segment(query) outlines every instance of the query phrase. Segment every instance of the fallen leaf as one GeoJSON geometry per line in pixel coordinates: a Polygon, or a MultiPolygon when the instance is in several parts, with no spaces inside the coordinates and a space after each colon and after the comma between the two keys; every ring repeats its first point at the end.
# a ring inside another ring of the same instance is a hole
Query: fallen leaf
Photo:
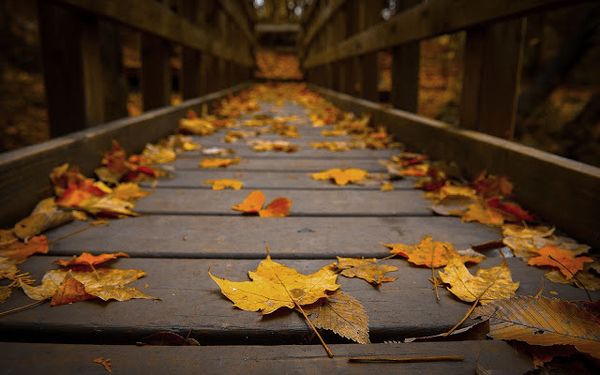
{"type": "Polygon", "coordinates": [[[490,321],[490,331],[489,336],[499,339],[524,341],[530,344],[548,346],[559,344],[572,345],[581,352],[588,354],[596,358],[600,358],[600,322],[593,314],[571,302],[545,297],[521,296],[496,301],[476,308],[470,318],[479,318],[490,321]]]}
{"type": "Polygon", "coordinates": [[[590,268],[591,264],[584,265],[584,269],[576,273],[575,277],[568,279],[564,276],[562,272],[558,270],[553,270],[545,274],[546,278],[555,283],[566,284],[570,284],[577,287],[582,289],[586,289],[590,291],[600,290],[600,278],[597,273],[590,268]]]}
{"type": "Polygon", "coordinates": [[[514,203],[507,202],[503,202],[499,197],[495,196],[487,200],[485,203],[488,208],[495,210],[499,212],[503,215],[505,221],[514,222],[530,221],[534,220],[534,216],[531,215],[525,211],[518,205],[514,203]]]}
{"type": "Polygon", "coordinates": [[[19,241],[19,239],[15,234],[13,229],[6,230],[4,229],[0,229],[0,247],[11,244],[15,242],[19,241]]]}
{"type": "Polygon", "coordinates": [[[309,144],[312,148],[317,149],[325,149],[331,151],[350,151],[351,149],[350,145],[346,142],[310,142],[309,144]]]}
{"type": "Polygon", "coordinates": [[[328,170],[315,173],[310,176],[316,180],[326,180],[333,179],[336,185],[345,185],[349,183],[357,182],[367,177],[368,173],[364,170],[353,168],[349,168],[342,170],[338,168],[328,170]]]}
{"type": "Polygon", "coordinates": [[[547,245],[553,245],[570,251],[575,255],[580,255],[586,253],[591,247],[580,243],[570,238],[553,235],[554,228],[544,227],[546,226],[528,227],[513,225],[503,225],[503,243],[512,249],[514,254],[526,261],[530,258],[537,255],[537,251],[547,245]]]}
{"type": "Polygon", "coordinates": [[[476,190],[477,194],[483,198],[500,197],[508,197],[512,196],[513,185],[506,176],[497,176],[489,174],[484,170],[478,175],[470,185],[476,190]]]}
{"type": "Polygon", "coordinates": [[[330,292],[337,290],[340,286],[335,283],[337,275],[329,265],[310,275],[304,275],[293,269],[286,267],[282,264],[273,262],[268,255],[259,265],[254,272],[249,272],[250,281],[236,282],[218,278],[209,273],[212,278],[219,286],[223,294],[233,302],[235,306],[243,310],[252,311],[260,311],[264,314],[269,314],[280,308],[285,307],[292,309],[298,305],[302,306],[314,303],[321,298],[326,298],[330,292]]]}
{"type": "Polygon", "coordinates": [[[177,157],[176,153],[173,149],[160,145],[147,144],[142,152],[142,156],[143,156],[151,160],[153,164],[160,164],[169,163],[175,161],[177,157]]]}
{"type": "Polygon", "coordinates": [[[362,304],[355,298],[338,290],[333,294],[329,296],[314,308],[309,307],[305,309],[306,313],[310,316],[310,320],[315,327],[330,330],[341,336],[362,344],[366,344],[370,343],[369,337],[368,316],[362,304]]]}
{"type": "Polygon", "coordinates": [[[398,278],[396,277],[386,277],[385,275],[389,272],[398,271],[397,267],[381,264],[378,263],[376,258],[361,258],[363,259],[337,257],[339,263],[335,266],[337,271],[341,271],[341,275],[351,278],[356,277],[363,279],[372,284],[378,286],[385,282],[392,282],[398,278]]]}
{"type": "Polygon", "coordinates": [[[479,269],[473,277],[464,264],[459,258],[451,258],[443,271],[439,271],[439,275],[443,283],[448,284],[447,289],[461,300],[467,302],[473,302],[479,298],[480,304],[486,304],[498,299],[513,297],[519,286],[519,282],[513,282],[510,271],[504,258],[500,266],[493,267],[489,269],[479,269]]]}
{"type": "Polygon", "coordinates": [[[482,201],[478,201],[472,203],[467,206],[467,210],[462,214],[462,222],[469,222],[476,221],[482,224],[486,224],[494,226],[501,226],[504,222],[504,217],[501,213],[494,210],[489,210],[482,201]]]}
{"type": "Polygon", "coordinates": [[[0,286],[0,303],[4,303],[12,294],[12,287],[6,286],[0,286]]]}
{"type": "Polygon", "coordinates": [[[383,184],[380,189],[382,191],[394,191],[394,185],[390,182],[386,182],[388,183],[383,184]]]}
{"type": "Polygon", "coordinates": [[[264,203],[265,199],[265,195],[260,191],[253,191],[245,198],[243,202],[232,207],[233,211],[234,210],[240,211],[244,213],[258,213],[261,209],[264,203]]]}
{"type": "Polygon", "coordinates": [[[133,182],[125,182],[117,185],[112,191],[114,197],[121,200],[125,200],[133,203],[137,202],[139,199],[147,196],[153,193],[152,191],[147,191],[143,190],[137,183],[133,182]]]}
{"type": "Polygon", "coordinates": [[[562,249],[553,245],[547,245],[537,251],[539,256],[530,258],[527,264],[529,265],[544,266],[549,266],[558,269],[565,277],[567,281],[572,278],[574,274],[583,269],[584,262],[593,262],[592,258],[585,256],[576,257],[572,251],[566,249],[562,249]]]}
{"type": "Polygon", "coordinates": [[[447,265],[450,259],[455,258],[459,258],[462,262],[479,263],[484,258],[478,257],[474,257],[468,256],[464,257],[458,254],[451,243],[433,241],[431,237],[427,235],[422,239],[420,244],[415,245],[393,244],[380,243],[389,248],[391,253],[406,257],[408,261],[414,264],[431,268],[435,268],[447,265]]]}
{"type": "Polygon", "coordinates": [[[14,226],[14,232],[16,236],[23,240],[27,239],[33,236],[38,235],[50,229],[54,228],[72,221],[75,219],[74,211],[64,211],[59,209],[55,202],[55,198],[46,198],[38,203],[32,212],[31,215],[20,221],[14,226]]]}
{"type": "Polygon", "coordinates": [[[94,271],[76,269],[64,269],[47,271],[42,280],[42,284],[38,286],[32,286],[23,284],[21,286],[24,292],[31,298],[37,300],[45,300],[53,297],[65,277],[69,273],[74,278],[85,286],[85,292],[92,295],[107,301],[113,299],[120,301],[126,301],[134,298],[157,299],[159,298],[149,296],[132,287],[124,286],[146,275],[146,272],[141,270],[130,270],[101,268],[94,271]]]}
{"type": "Polygon", "coordinates": [[[104,367],[109,373],[112,372],[111,366],[110,359],[105,359],[104,357],[101,357],[94,359],[93,362],[96,363],[103,365],[104,367]]]}
{"type": "Polygon", "coordinates": [[[321,132],[322,136],[335,137],[343,136],[347,135],[347,131],[342,129],[335,129],[333,130],[322,130],[321,132]]]}
{"type": "Polygon", "coordinates": [[[51,299],[51,306],[56,306],[64,304],[72,304],[72,303],[86,300],[97,297],[91,295],[86,292],[84,284],[80,282],[76,279],[72,277],[70,273],[67,273],[64,278],[60,285],[59,285],[51,299]]]}
{"type": "Polygon", "coordinates": [[[92,267],[120,257],[129,257],[129,255],[123,252],[113,253],[103,253],[99,255],[93,255],[88,252],[83,252],[81,255],[77,256],[74,255],[71,260],[57,260],[52,263],[54,264],[58,264],[63,267],[86,266],[92,267]]]}
{"type": "Polygon", "coordinates": [[[21,242],[14,242],[0,247],[0,256],[6,257],[8,260],[16,262],[17,264],[25,261],[30,256],[34,254],[43,254],[48,253],[49,247],[47,239],[45,235],[35,236],[30,238],[27,243],[21,242]]]}
{"type": "Polygon", "coordinates": [[[231,188],[235,190],[240,190],[243,186],[243,182],[237,180],[231,179],[220,179],[216,180],[207,180],[203,183],[212,185],[212,190],[223,190],[227,188],[231,188]]]}
{"type": "Polygon", "coordinates": [[[265,209],[262,209],[258,212],[260,217],[276,218],[277,217],[285,217],[290,216],[290,210],[292,203],[290,199],[282,197],[278,197],[266,206],[265,209]]]}
{"type": "Polygon", "coordinates": [[[225,168],[231,165],[236,165],[237,163],[238,165],[241,160],[241,158],[237,157],[235,159],[221,158],[204,158],[200,164],[199,165],[200,168],[225,168]]]}

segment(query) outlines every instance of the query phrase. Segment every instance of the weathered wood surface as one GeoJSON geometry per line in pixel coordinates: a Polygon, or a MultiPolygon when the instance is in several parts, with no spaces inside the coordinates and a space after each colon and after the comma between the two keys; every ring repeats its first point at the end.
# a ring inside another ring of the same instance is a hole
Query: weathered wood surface
{"type": "MultiPolygon", "coordinates": [[[[263,158],[242,160],[239,164],[227,167],[228,170],[235,171],[250,171],[254,170],[273,171],[302,172],[316,172],[336,168],[346,169],[347,168],[357,168],[365,170],[370,173],[384,173],[388,170],[375,159],[367,160],[363,159],[347,160],[340,159],[330,160],[304,159],[295,158],[285,159],[283,154],[281,158],[271,159],[267,160],[263,158]]],[[[176,170],[195,170],[200,169],[199,165],[203,158],[194,159],[186,158],[181,158],[167,165],[172,167],[176,170]]]]}
{"type": "Polygon", "coordinates": [[[369,373],[402,374],[423,374],[442,373],[446,375],[474,374],[477,369],[509,374],[521,374],[533,369],[531,360],[514,354],[512,346],[500,341],[467,341],[463,342],[354,345],[330,345],[335,355],[332,359],[324,357],[322,348],[316,345],[260,346],[147,347],[140,347],[100,345],[64,345],[12,343],[0,345],[0,365],[6,374],[43,373],[50,369],[63,375],[75,374],[106,375],[106,370],[100,365],[93,363],[93,359],[100,357],[110,358],[114,374],[176,373],[181,374],[251,374],[262,375],[270,373],[297,375],[324,373],[362,374],[369,373]],[[377,363],[362,364],[347,362],[350,357],[372,356],[385,357],[418,357],[435,355],[460,355],[465,357],[465,361],[451,362],[407,363],[403,364],[377,363]]]}
{"type": "Polygon", "coordinates": [[[91,177],[94,169],[98,167],[104,153],[111,148],[113,139],[119,140],[122,147],[130,152],[141,152],[147,142],[154,142],[173,133],[179,119],[184,116],[188,109],[193,109],[199,112],[205,103],[210,105],[215,99],[223,97],[228,91],[235,92],[247,87],[246,83],[185,102],[180,105],[151,111],[134,118],[128,118],[115,121],[89,129],[53,139],[47,142],[0,154],[0,205],[2,212],[0,223],[2,227],[11,227],[33,209],[39,201],[52,195],[52,187],[47,177],[54,168],[64,163],[78,164],[82,172],[91,177]]]}
{"type": "Polygon", "coordinates": [[[399,110],[382,108],[377,104],[311,85],[311,88],[321,93],[336,105],[344,110],[357,113],[368,112],[372,113],[374,122],[387,125],[391,133],[409,146],[419,149],[433,157],[456,162],[467,176],[471,177],[485,169],[491,173],[508,176],[515,185],[516,199],[526,208],[555,224],[561,229],[584,242],[596,247],[600,246],[600,214],[600,168],[588,165],[502,139],[472,131],[456,128],[438,121],[427,119],[399,110]]]}
{"type": "MultiPolygon", "coordinates": [[[[59,241],[55,240],[89,226],[86,222],[75,222],[48,232],[51,254],[74,255],[86,251],[95,253],[123,251],[134,257],[195,258],[242,258],[263,259],[266,255],[266,246],[269,246],[271,255],[278,258],[315,259],[333,259],[337,256],[352,257],[362,256],[383,258],[389,255],[389,250],[379,243],[393,243],[416,244],[426,235],[432,236],[435,240],[449,242],[458,250],[485,242],[499,239],[500,234],[473,223],[462,223],[459,218],[442,217],[289,217],[284,220],[270,220],[240,215],[234,216],[178,216],[159,215],[145,216],[110,222],[109,227],[95,227],[59,241]]],[[[488,256],[499,256],[498,252],[486,252],[488,256]]]]}
{"type": "MultiPolygon", "coordinates": [[[[313,191],[299,190],[261,189],[265,196],[265,206],[274,199],[282,196],[292,200],[291,215],[310,216],[433,216],[432,212],[427,209],[427,203],[421,198],[422,192],[414,190],[397,190],[389,192],[348,190],[325,190],[313,191]]],[[[249,192],[245,191],[236,191],[229,189],[218,191],[199,189],[159,189],[153,194],[140,201],[136,206],[136,211],[143,214],[185,214],[208,215],[237,215],[237,211],[232,211],[231,207],[242,202],[249,192]]]]}
{"type": "MultiPolygon", "coordinates": [[[[262,317],[254,312],[241,311],[233,307],[231,301],[222,295],[217,285],[210,277],[207,271],[218,277],[239,281],[248,280],[247,272],[256,268],[260,260],[228,259],[175,259],[171,258],[151,259],[135,258],[117,260],[112,264],[112,268],[145,270],[148,275],[130,285],[162,300],[133,300],[122,303],[95,301],[52,307],[48,303],[2,317],[0,321],[0,340],[5,341],[20,341],[24,338],[35,341],[119,344],[132,344],[142,337],[159,331],[170,330],[184,334],[191,330],[191,336],[206,344],[299,344],[312,332],[301,315],[289,310],[262,317]]],[[[439,289],[441,301],[437,301],[429,280],[431,269],[410,266],[405,260],[393,259],[384,262],[400,269],[389,274],[400,278],[376,288],[362,280],[339,277],[337,281],[341,289],[362,302],[369,317],[370,336],[372,341],[399,340],[409,337],[445,332],[461,320],[470,307],[467,303],[460,302],[447,291],[439,289]]],[[[541,289],[544,270],[530,267],[519,259],[508,259],[513,279],[521,282],[517,295],[534,295],[541,289]]],[[[20,268],[39,280],[45,271],[58,267],[50,263],[57,257],[38,256],[22,264],[20,268]]],[[[568,300],[586,299],[585,291],[566,285],[553,284],[544,288],[544,296],[553,296],[549,291],[556,291],[560,298],[568,300]]],[[[323,260],[286,260],[281,262],[305,274],[310,274],[331,263],[335,259],[323,260]]],[[[3,306],[4,310],[30,303],[30,299],[18,290],[3,306]]],[[[501,264],[501,258],[489,258],[480,264],[485,268],[501,264]]],[[[344,341],[325,331],[328,342],[332,343],[344,341]]],[[[593,296],[598,299],[600,292],[594,292],[593,296]]]]}
{"type": "Polygon", "coordinates": [[[475,0],[450,0],[425,2],[393,17],[389,21],[380,23],[338,44],[325,49],[311,49],[302,66],[307,69],[349,57],[356,56],[406,43],[457,31],[509,18],[516,18],[535,12],[590,0],[525,0],[517,1],[505,0],[492,2],[475,0]]]}

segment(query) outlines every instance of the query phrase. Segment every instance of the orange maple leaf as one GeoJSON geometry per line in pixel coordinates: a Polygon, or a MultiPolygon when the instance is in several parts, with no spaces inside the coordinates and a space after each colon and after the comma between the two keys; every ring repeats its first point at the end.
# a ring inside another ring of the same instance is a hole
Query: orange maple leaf
{"type": "Polygon", "coordinates": [[[518,205],[513,203],[503,202],[497,197],[493,197],[486,201],[486,206],[501,213],[506,221],[513,222],[530,221],[534,220],[534,216],[531,215],[525,211],[518,205]]]}
{"type": "Polygon", "coordinates": [[[484,198],[490,198],[495,196],[500,197],[508,197],[512,196],[513,185],[506,176],[499,176],[488,174],[487,170],[482,170],[470,185],[472,187],[476,190],[478,195],[484,198]]]}
{"type": "Polygon", "coordinates": [[[408,261],[417,265],[435,268],[447,265],[450,259],[455,257],[460,258],[463,263],[479,263],[484,258],[469,256],[462,256],[456,251],[451,243],[434,241],[427,234],[418,245],[391,244],[381,243],[386,247],[390,248],[390,252],[407,258],[408,261]]]}
{"type": "Polygon", "coordinates": [[[234,158],[236,159],[218,158],[204,158],[200,164],[199,165],[200,168],[225,168],[231,165],[233,165],[238,164],[241,159],[238,157],[234,158]]]}
{"type": "Polygon", "coordinates": [[[261,209],[259,212],[259,217],[285,217],[290,215],[289,211],[291,207],[292,202],[289,198],[280,197],[275,199],[267,205],[265,209],[261,209]]]}
{"type": "Polygon", "coordinates": [[[71,260],[66,261],[62,260],[57,260],[52,263],[65,267],[84,266],[88,266],[94,268],[94,266],[103,263],[121,256],[122,257],[129,257],[129,255],[123,252],[113,253],[103,253],[97,256],[87,252],[83,252],[80,256],[73,256],[71,260]]]}
{"type": "Polygon", "coordinates": [[[264,203],[265,199],[265,195],[260,191],[253,191],[245,198],[243,202],[232,207],[233,211],[234,210],[240,211],[244,213],[258,213],[261,209],[264,203]]]}
{"type": "Polygon", "coordinates": [[[539,256],[530,258],[527,264],[529,265],[548,266],[558,268],[565,277],[566,280],[570,280],[575,273],[583,269],[583,264],[589,262],[593,262],[592,258],[585,256],[576,257],[572,251],[552,245],[547,245],[537,251],[539,256]]]}
{"type": "Polygon", "coordinates": [[[26,260],[30,256],[37,253],[41,253],[43,254],[48,253],[49,249],[47,238],[44,234],[40,236],[35,236],[30,238],[27,243],[21,242],[13,242],[3,246],[0,246],[0,255],[5,256],[10,260],[20,263],[26,260]]]}

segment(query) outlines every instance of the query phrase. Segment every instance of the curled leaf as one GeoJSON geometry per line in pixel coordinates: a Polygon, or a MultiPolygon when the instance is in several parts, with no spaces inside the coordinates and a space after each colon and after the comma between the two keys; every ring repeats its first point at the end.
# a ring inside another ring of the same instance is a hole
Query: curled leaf
{"type": "Polygon", "coordinates": [[[360,278],[376,286],[380,286],[383,282],[392,282],[398,278],[396,277],[386,277],[385,275],[389,272],[398,271],[397,267],[381,264],[378,263],[376,258],[364,258],[362,259],[337,257],[338,261],[336,268],[343,276],[351,278],[356,277],[360,278]]]}
{"type": "Polygon", "coordinates": [[[290,216],[290,210],[292,202],[289,198],[280,197],[275,199],[264,208],[259,211],[259,216],[262,217],[276,218],[277,217],[285,217],[290,216]]]}
{"type": "Polygon", "coordinates": [[[233,211],[234,210],[240,211],[244,213],[258,213],[261,209],[264,203],[265,196],[262,192],[257,190],[252,192],[245,198],[243,202],[232,207],[233,211]]]}

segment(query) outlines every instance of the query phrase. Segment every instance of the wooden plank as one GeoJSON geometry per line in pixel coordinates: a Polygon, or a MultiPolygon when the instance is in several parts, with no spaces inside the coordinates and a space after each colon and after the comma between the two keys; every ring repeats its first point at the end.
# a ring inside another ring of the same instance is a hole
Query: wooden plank
{"type": "MultiPolygon", "coordinates": [[[[389,155],[399,152],[398,150],[352,150],[335,152],[321,149],[316,150],[309,146],[306,141],[302,142],[289,141],[293,145],[300,145],[299,150],[291,153],[285,153],[274,151],[259,152],[251,150],[251,146],[239,141],[235,143],[226,143],[222,142],[222,136],[218,138],[214,138],[210,140],[201,138],[194,141],[201,144],[204,150],[211,147],[217,147],[229,149],[235,151],[235,156],[239,156],[243,158],[268,159],[278,158],[295,159],[343,159],[347,160],[374,159],[380,160],[389,159],[389,155]]],[[[202,148],[198,151],[192,151],[180,154],[177,156],[183,158],[202,157],[202,148]]],[[[256,139],[267,140],[260,137],[256,139]]]]}
{"type": "Polygon", "coordinates": [[[520,77],[523,48],[525,19],[502,22],[482,28],[468,30],[465,51],[465,60],[463,86],[460,114],[460,123],[463,127],[503,138],[511,139],[514,133],[516,106],[520,77]]]}
{"type": "MultiPolygon", "coordinates": [[[[182,216],[152,215],[111,221],[109,227],[95,227],[56,242],[53,241],[87,227],[89,223],[77,221],[49,231],[47,235],[50,242],[50,254],[70,256],[86,251],[94,253],[123,251],[133,257],[184,258],[207,258],[264,259],[267,245],[272,257],[292,259],[333,259],[337,256],[346,257],[372,257],[383,258],[390,254],[388,249],[378,243],[403,243],[408,245],[417,244],[426,235],[430,235],[434,240],[452,243],[458,251],[474,245],[498,239],[500,235],[474,223],[462,223],[459,218],[434,216],[428,217],[290,217],[282,219],[264,219],[239,215],[235,216],[182,216]]],[[[490,256],[499,256],[499,252],[485,252],[490,256]]]]}
{"type": "Polygon", "coordinates": [[[145,111],[171,105],[171,94],[172,90],[170,58],[170,54],[169,47],[166,41],[161,38],[149,33],[142,33],[141,44],[142,65],[141,70],[141,86],[143,106],[145,111]]]}
{"type": "MultiPolygon", "coordinates": [[[[277,159],[271,160],[256,159],[239,162],[240,164],[227,167],[228,170],[235,171],[252,171],[256,170],[273,171],[302,172],[317,172],[333,168],[339,168],[343,169],[350,168],[356,168],[363,169],[371,173],[378,173],[387,172],[386,168],[381,165],[375,160],[354,160],[350,161],[340,160],[291,159],[277,159]]],[[[199,160],[186,158],[181,158],[170,164],[177,170],[183,170],[187,169],[198,170],[199,160]]]]}
{"type": "MultiPolygon", "coordinates": [[[[280,189],[284,188],[299,189],[325,189],[329,190],[342,189],[365,190],[380,190],[382,180],[372,180],[368,179],[358,184],[351,184],[344,186],[338,186],[329,181],[318,181],[311,178],[308,173],[298,173],[262,171],[238,172],[221,169],[219,170],[195,170],[176,171],[174,178],[168,179],[160,179],[157,183],[151,182],[142,182],[141,185],[145,187],[155,186],[159,188],[198,188],[203,187],[208,189],[212,186],[204,184],[204,181],[218,179],[235,179],[243,182],[243,189],[255,189],[273,188],[280,189]]],[[[393,181],[393,184],[396,189],[413,189],[414,180],[410,179],[393,181]]]]}
{"type": "Polygon", "coordinates": [[[190,107],[200,113],[203,102],[209,104],[225,95],[229,91],[236,92],[249,85],[245,84],[185,102],[180,105],[152,111],[134,118],[127,118],[61,137],[39,144],[0,154],[0,204],[2,211],[0,222],[1,227],[11,227],[30,212],[40,200],[53,195],[48,175],[57,166],[67,163],[79,165],[84,174],[90,176],[98,166],[105,151],[111,149],[113,139],[118,140],[123,148],[129,152],[140,152],[147,142],[154,142],[173,133],[179,118],[183,117],[190,107]]]}
{"type": "MultiPolygon", "coordinates": [[[[420,57],[420,42],[416,41],[407,44],[392,46],[392,53],[391,82],[391,96],[390,100],[393,107],[399,109],[415,113],[417,113],[418,107],[419,79],[420,57]]],[[[404,0],[399,2],[398,7],[400,11],[405,10],[420,3],[420,0],[404,0]]]]}
{"type": "MultiPolygon", "coordinates": [[[[208,269],[215,276],[237,281],[248,280],[247,272],[256,269],[260,260],[208,259],[154,259],[124,258],[111,263],[112,268],[145,270],[148,274],[130,285],[162,300],[132,300],[125,302],[84,301],[75,304],[52,307],[47,303],[0,318],[0,340],[5,341],[22,341],[24,337],[33,342],[57,342],[117,344],[131,344],[150,334],[166,330],[187,334],[206,345],[223,344],[249,345],[258,344],[301,344],[312,332],[302,316],[287,309],[264,318],[255,312],[241,311],[220,293],[218,286],[209,276],[208,269]]],[[[457,300],[448,290],[439,289],[440,300],[437,301],[428,279],[431,275],[431,269],[410,266],[405,260],[391,259],[385,263],[400,268],[390,276],[402,276],[393,282],[384,284],[376,290],[369,284],[360,279],[339,277],[337,281],[341,289],[362,302],[368,315],[371,341],[377,342],[445,332],[458,322],[465,314],[470,305],[457,300]]],[[[534,295],[540,290],[543,274],[548,271],[528,266],[519,259],[512,258],[507,260],[514,280],[521,282],[516,295],[534,295]]],[[[52,263],[58,257],[48,256],[34,256],[18,267],[24,272],[29,272],[34,279],[40,280],[46,270],[57,269],[52,263]]],[[[568,285],[553,284],[543,290],[542,295],[556,297],[550,291],[557,293],[559,298],[566,300],[586,300],[586,291],[568,285]]],[[[329,264],[334,260],[287,260],[279,262],[304,274],[310,274],[329,264]]],[[[3,311],[31,303],[22,291],[14,290],[13,296],[3,304],[3,311]]],[[[491,258],[483,261],[480,267],[487,268],[499,265],[501,258],[491,258]]],[[[346,342],[328,331],[322,331],[328,343],[346,342]]],[[[600,292],[590,292],[593,298],[600,298],[600,292]]]]}
{"type": "Polygon", "coordinates": [[[102,79],[103,87],[102,89],[104,105],[104,113],[103,122],[107,122],[123,118],[128,116],[127,105],[128,90],[126,78],[126,73],[123,64],[123,54],[118,25],[106,20],[98,20],[100,36],[100,50],[102,66],[102,79]]]}
{"type": "Polygon", "coordinates": [[[490,1],[466,0],[459,3],[449,0],[424,2],[419,5],[393,17],[389,21],[378,24],[361,33],[350,38],[328,50],[312,50],[306,57],[303,64],[304,69],[324,64],[341,59],[387,48],[397,45],[432,37],[510,18],[516,18],[541,11],[591,0],[524,0],[520,1],[502,0],[490,1]]]}
{"type": "Polygon", "coordinates": [[[325,8],[318,12],[306,31],[306,35],[301,45],[302,49],[306,49],[310,44],[314,38],[328,22],[337,11],[340,6],[344,4],[346,0],[331,0],[325,7],[325,8]]]}
{"type": "Polygon", "coordinates": [[[425,152],[436,158],[454,161],[460,166],[467,177],[472,177],[484,169],[494,174],[505,175],[516,185],[516,199],[528,209],[553,223],[571,235],[593,246],[600,247],[600,233],[597,229],[600,225],[598,210],[600,204],[600,168],[595,167],[491,136],[472,131],[454,128],[446,124],[394,109],[386,109],[372,103],[311,85],[310,88],[320,93],[343,110],[358,113],[369,112],[373,114],[373,122],[387,125],[397,139],[425,152]]]}
{"type": "MultiPolygon", "coordinates": [[[[202,56],[201,51],[184,46],[182,48],[181,60],[180,87],[183,100],[185,100],[197,97],[201,95],[201,80],[205,79],[201,77],[201,66],[202,56]]],[[[182,3],[182,8],[181,13],[183,17],[193,24],[199,24],[203,15],[197,1],[195,0],[187,0],[182,3]]]]}
{"type": "Polygon", "coordinates": [[[107,18],[145,32],[150,33],[173,42],[199,50],[205,51],[224,59],[237,62],[242,65],[253,66],[253,59],[249,56],[240,55],[239,52],[229,46],[229,41],[215,36],[206,28],[201,28],[181,19],[177,14],[165,11],[164,7],[154,1],[134,0],[106,1],[84,0],[52,0],[52,1],[71,6],[81,11],[90,13],[107,18]]]}
{"type": "Polygon", "coordinates": [[[103,122],[104,102],[99,40],[99,35],[97,21],[90,19],[85,20],[70,9],[51,3],[39,1],[38,6],[40,34],[40,43],[43,57],[45,89],[51,136],[56,137],[99,124],[103,122]]]}
{"type": "MultiPolygon", "coordinates": [[[[278,197],[284,196],[292,201],[291,215],[308,216],[433,216],[432,212],[426,208],[428,204],[421,198],[422,192],[413,190],[397,190],[388,192],[374,191],[342,190],[319,190],[317,194],[310,190],[293,190],[261,189],[266,196],[265,205],[278,197]]],[[[143,214],[223,215],[242,215],[237,211],[233,211],[231,207],[242,202],[248,196],[248,191],[234,191],[229,189],[220,191],[197,189],[157,189],[155,193],[138,202],[136,206],[136,211],[143,214]]]]}
{"type": "Polygon", "coordinates": [[[499,341],[476,341],[431,343],[350,345],[330,345],[335,357],[327,359],[321,346],[317,345],[264,346],[216,346],[184,347],[128,346],[4,343],[0,344],[0,366],[15,373],[105,374],[106,370],[91,359],[101,357],[111,358],[112,370],[116,373],[160,373],[197,374],[200,367],[203,374],[243,374],[292,373],[305,374],[328,373],[342,373],[350,375],[369,373],[403,374],[430,373],[442,373],[446,375],[460,375],[473,373],[482,369],[498,373],[523,374],[533,369],[532,361],[524,356],[517,355],[512,347],[506,343],[499,341]],[[394,364],[384,363],[357,364],[347,362],[350,356],[419,357],[435,355],[458,355],[466,357],[462,362],[443,362],[394,364]]]}

